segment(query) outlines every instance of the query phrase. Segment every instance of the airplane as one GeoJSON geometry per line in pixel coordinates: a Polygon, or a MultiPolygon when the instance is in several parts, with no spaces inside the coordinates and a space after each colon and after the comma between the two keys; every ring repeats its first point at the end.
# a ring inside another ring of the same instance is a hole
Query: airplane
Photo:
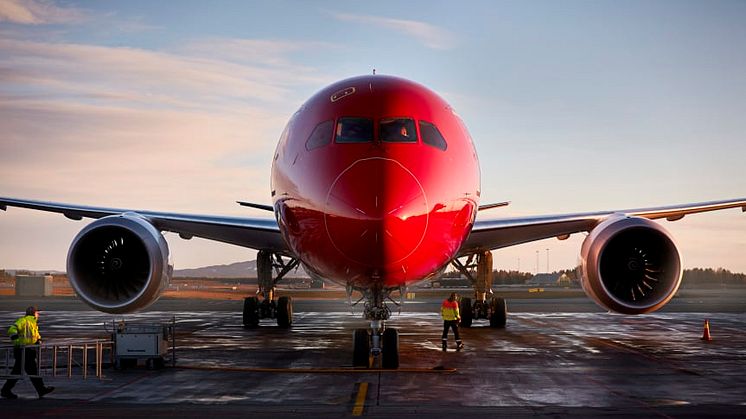
{"type": "Polygon", "coordinates": [[[257,327],[261,318],[273,318],[281,328],[293,325],[292,298],[277,295],[276,284],[291,270],[301,264],[313,278],[333,281],[346,287],[351,304],[353,291],[360,293],[369,327],[353,331],[353,366],[370,367],[371,356],[384,368],[399,367],[399,333],[385,324],[392,312],[388,305],[398,291],[401,297],[408,286],[435,278],[452,264],[473,283],[474,297],[460,300],[462,324],[469,327],[474,319],[488,319],[490,327],[501,328],[508,322],[506,300],[491,294],[492,250],[551,237],[565,239],[576,233],[588,233],[580,249],[583,290],[602,308],[625,314],[647,313],[663,307],[675,294],[681,282],[682,261],[673,237],[654,219],[678,220],[689,214],[739,207],[746,212],[746,198],[649,208],[510,218],[477,218],[478,213],[507,203],[480,205],[480,169],[476,149],[462,119],[446,101],[427,87],[399,77],[376,74],[349,78],[327,86],[311,97],[291,116],[278,142],[271,169],[271,205],[237,202],[275,214],[274,219],[182,214],[126,209],[106,208],[0,197],[0,208],[17,207],[60,213],[73,220],[94,219],[74,239],[67,255],[67,274],[77,296],[94,309],[109,313],[129,313],[153,304],[170,280],[169,248],[162,232],[174,232],[184,239],[201,237],[257,250],[258,292],[244,301],[243,322],[246,327],[257,327]]]}

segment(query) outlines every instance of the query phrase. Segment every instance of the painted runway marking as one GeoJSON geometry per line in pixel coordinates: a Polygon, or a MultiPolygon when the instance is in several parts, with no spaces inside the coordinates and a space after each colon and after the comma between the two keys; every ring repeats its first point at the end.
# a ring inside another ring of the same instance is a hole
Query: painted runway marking
{"type": "Polygon", "coordinates": [[[352,413],[353,416],[361,416],[363,412],[368,389],[368,382],[360,383],[358,391],[352,413]]]}

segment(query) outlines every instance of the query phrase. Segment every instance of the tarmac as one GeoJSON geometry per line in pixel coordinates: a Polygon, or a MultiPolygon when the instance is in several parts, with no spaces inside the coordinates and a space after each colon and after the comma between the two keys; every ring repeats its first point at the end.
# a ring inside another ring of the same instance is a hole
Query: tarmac
{"type": "Polygon", "coordinates": [[[628,316],[606,313],[584,298],[532,299],[509,300],[510,315],[506,329],[490,329],[484,320],[475,322],[475,327],[461,329],[466,349],[456,353],[452,337],[448,353],[440,351],[441,322],[437,313],[439,296],[422,297],[405,303],[402,313],[393,315],[387,326],[400,329],[400,370],[352,369],[352,329],[367,326],[358,311],[352,315],[345,301],[326,299],[302,299],[302,293],[296,294],[294,324],[290,330],[281,329],[267,319],[256,330],[241,327],[240,301],[162,299],[146,312],[120,317],[92,311],[72,298],[47,298],[42,301],[0,296],[0,325],[9,325],[29,303],[38,304],[42,310],[40,328],[46,344],[70,340],[108,338],[112,321],[159,323],[176,319],[176,366],[151,371],[142,364],[132,369],[116,370],[107,362],[101,379],[94,378],[92,366],[86,380],[78,368],[70,379],[64,375],[53,377],[47,368],[45,382],[57,390],[39,401],[29,382],[21,381],[14,390],[20,400],[0,400],[2,417],[87,417],[178,416],[186,418],[211,416],[230,417],[462,417],[466,415],[494,415],[517,417],[609,416],[614,417],[743,417],[746,399],[746,303],[743,293],[717,290],[683,295],[657,314],[628,316]],[[704,319],[710,320],[711,342],[701,340],[704,319]]]}

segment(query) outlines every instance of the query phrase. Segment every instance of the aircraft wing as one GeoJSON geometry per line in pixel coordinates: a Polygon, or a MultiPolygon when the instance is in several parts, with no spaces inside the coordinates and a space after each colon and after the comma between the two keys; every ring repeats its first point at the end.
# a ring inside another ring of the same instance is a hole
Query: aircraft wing
{"type": "Polygon", "coordinates": [[[159,230],[177,233],[183,238],[199,237],[260,250],[270,250],[274,252],[290,255],[291,253],[280,233],[279,227],[275,219],[265,218],[224,217],[218,216],[194,215],[123,209],[94,207],[59,203],[17,199],[0,197],[0,210],[5,210],[9,207],[18,207],[62,214],[66,217],[75,220],[86,218],[98,219],[108,216],[129,213],[135,213],[146,218],[159,230]]]}
{"type": "Polygon", "coordinates": [[[746,213],[746,198],[738,199],[658,207],[572,214],[480,220],[476,220],[470,235],[459,251],[459,255],[466,255],[477,251],[495,249],[553,237],[563,239],[574,233],[590,231],[598,224],[608,217],[616,214],[654,219],[666,218],[670,221],[676,221],[690,214],[740,207],[746,213]]]}

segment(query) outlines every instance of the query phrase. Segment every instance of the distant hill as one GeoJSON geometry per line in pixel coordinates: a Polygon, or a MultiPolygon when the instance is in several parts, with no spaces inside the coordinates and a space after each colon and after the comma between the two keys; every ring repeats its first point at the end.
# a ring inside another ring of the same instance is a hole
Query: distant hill
{"type": "MultiPolygon", "coordinates": [[[[250,261],[238,262],[226,265],[214,265],[205,267],[190,269],[178,269],[174,270],[174,277],[189,278],[254,278],[257,276],[256,261],[252,260],[250,261]]],[[[287,277],[291,278],[296,277],[309,277],[301,267],[288,273],[287,277]]]]}
{"type": "Polygon", "coordinates": [[[0,269],[0,276],[5,276],[5,275],[9,276],[22,275],[65,275],[66,273],[62,271],[50,270],[38,270],[16,269],[0,269]]]}
{"type": "Polygon", "coordinates": [[[256,277],[257,273],[256,268],[256,260],[240,262],[238,262],[226,265],[215,265],[190,269],[178,269],[174,270],[173,277],[190,277],[213,278],[237,278],[256,277]]]}

